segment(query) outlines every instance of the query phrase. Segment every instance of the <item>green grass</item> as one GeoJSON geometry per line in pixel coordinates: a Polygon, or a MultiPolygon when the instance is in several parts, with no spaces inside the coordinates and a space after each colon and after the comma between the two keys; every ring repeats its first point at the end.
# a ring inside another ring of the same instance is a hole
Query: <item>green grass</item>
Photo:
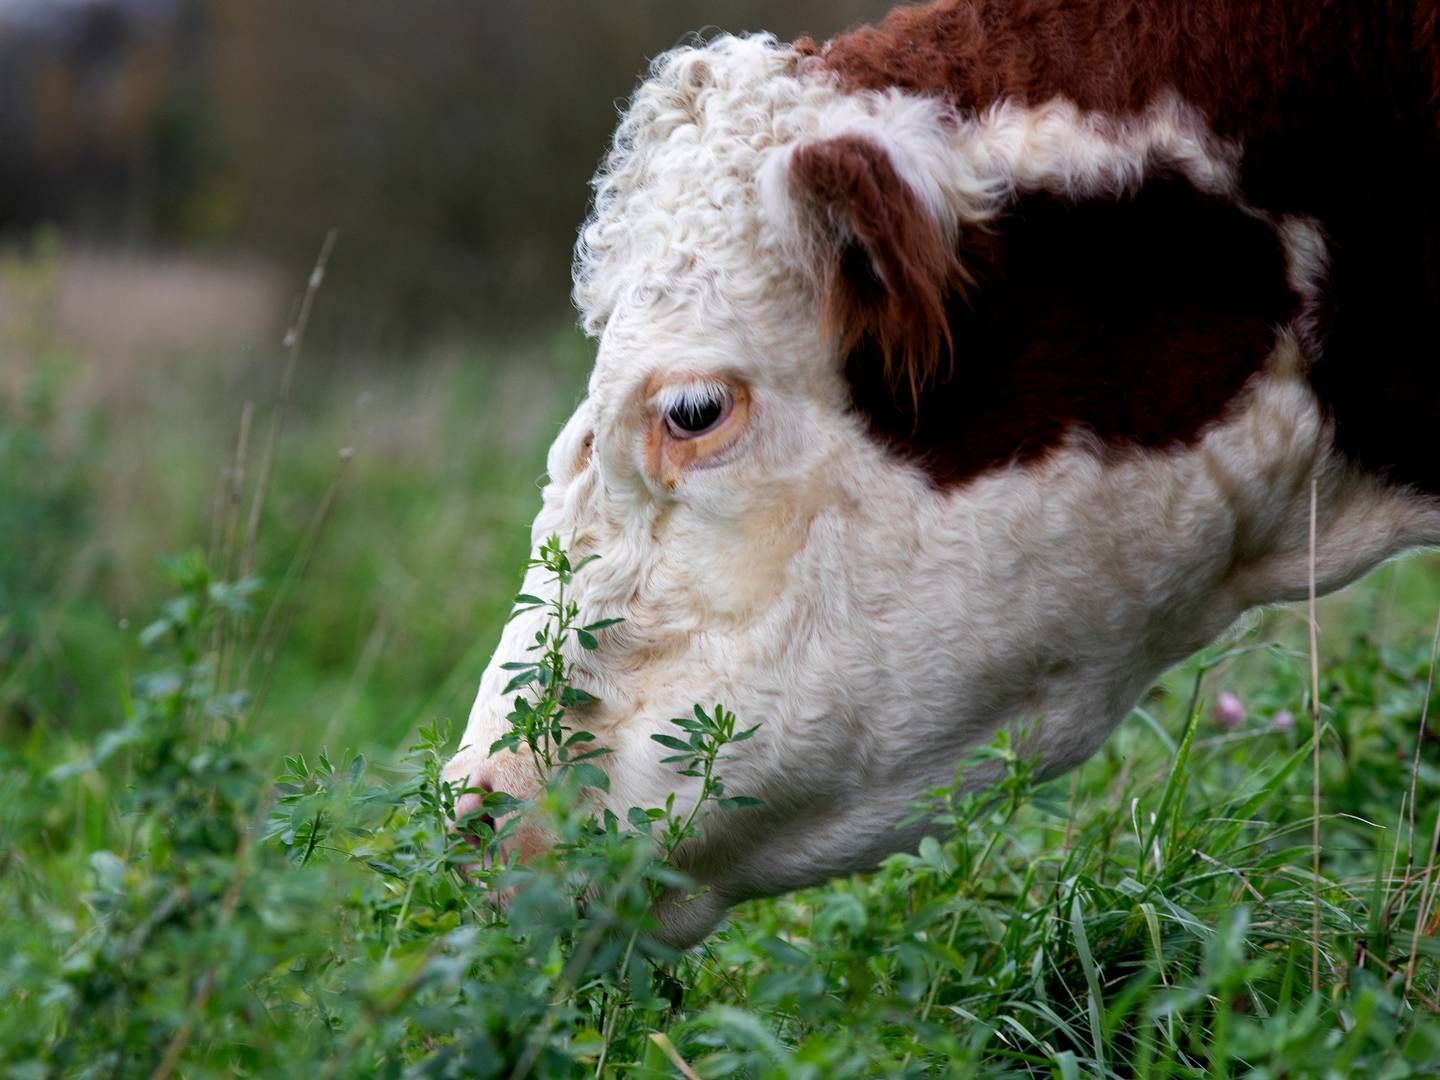
{"type": "Polygon", "coordinates": [[[1440,762],[1433,733],[1422,742],[1412,832],[1409,793],[1440,588],[1434,557],[1396,562],[1321,606],[1321,877],[1315,934],[1308,667],[1303,611],[1272,610],[1161,682],[1088,765],[1045,786],[1002,743],[984,752],[1007,763],[999,799],[929,795],[935,837],[874,873],[742,908],[701,948],[673,957],[645,936],[648,900],[673,877],[645,839],[668,819],[662,807],[604,828],[558,793],[547,804],[568,844],[532,867],[460,872],[476,855],[447,834],[437,769],[464,714],[526,559],[543,449],[581,391],[585,347],[563,334],[515,351],[473,346],[410,364],[358,368],[304,360],[285,417],[251,582],[236,581],[240,556],[226,556],[226,502],[214,498],[247,401],[255,403],[239,521],[254,489],[283,357],[161,358],[131,373],[124,401],[85,402],[89,371],[39,326],[25,339],[24,366],[0,404],[0,959],[0,1073],[13,1076],[247,1075],[672,1076],[834,1077],[880,1075],[1386,1077],[1440,1072],[1440,951],[1430,873],[1440,762]],[[1219,692],[1237,693],[1249,715],[1231,732],[1210,716],[1219,692]],[[484,900],[485,883],[517,890],[507,915],[484,900]]]}

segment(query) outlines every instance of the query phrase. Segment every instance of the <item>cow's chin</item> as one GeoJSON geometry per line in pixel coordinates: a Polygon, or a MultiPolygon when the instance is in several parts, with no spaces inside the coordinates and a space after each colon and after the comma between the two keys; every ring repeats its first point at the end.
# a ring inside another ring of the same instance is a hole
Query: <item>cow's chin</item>
{"type": "MultiPolygon", "coordinates": [[[[671,950],[682,951],[698,944],[718,927],[735,900],[726,898],[725,893],[711,886],[696,885],[686,890],[672,890],[659,898],[652,912],[654,940],[671,950]]],[[[513,856],[522,864],[540,857],[552,844],[553,836],[541,828],[522,825],[487,852],[461,868],[466,879],[477,885],[490,879],[496,868],[496,861],[507,864],[513,856]]],[[[492,885],[483,890],[483,902],[502,914],[508,913],[521,887],[492,885]]]]}
{"type": "Polygon", "coordinates": [[[697,887],[694,891],[683,895],[678,892],[661,897],[654,911],[657,924],[654,936],[659,942],[672,949],[683,950],[698,944],[716,929],[734,902],[712,887],[697,887]]]}

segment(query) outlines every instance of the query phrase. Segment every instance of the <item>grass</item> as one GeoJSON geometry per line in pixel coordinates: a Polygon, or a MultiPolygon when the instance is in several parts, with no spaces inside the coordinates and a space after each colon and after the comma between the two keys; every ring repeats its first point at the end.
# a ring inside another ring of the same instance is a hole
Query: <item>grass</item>
{"type": "MultiPolygon", "coordinates": [[[[931,792],[917,811],[934,819],[933,837],[874,873],[743,907],[701,948],[673,956],[646,936],[649,901],[677,880],[662,854],[684,823],[662,806],[597,823],[557,784],[543,801],[565,843],[551,860],[462,872],[479,857],[444,828],[451,793],[437,779],[526,557],[543,448],[581,390],[586,352],[566,334],[507,353],[470,346],[411,365],[345,366],[302,358],[282,428],[251,579],[226,555],[227,487],[245,402],[254,402],[238,521],[244,521],[285,356],[161,357],[134,369],[125,400],[85,404],[88,370],[38,319],[23,335],[0,412],[0,791],[0,1068],[7,1076],[284,1075],[844,1077],[881,1075],[1255,1077],[1434,1075],[1440,1068],[1440,889],[1434,852],[1440,753],[1420,719],[1433,711],[1432,648],[1440,585],[1433,556],[1393,563],[1320,607],[1320,876],[1315,930],[1308,630],[1302,610],[1271,610],[1161,681],[1090,763],[1060,781],[1040,785],[1003,740],[981,752],[1006,766],[997,799],[931,792]],[[1214,718],[1219,694],[1234,693],[1246,714],[1233,728],[1214,718]],[[485,901],[486,885],[516,892],[505,915],[485,901]]],[[[722,713],[674,730],[686,766],[724,777],[722,713]]]]}

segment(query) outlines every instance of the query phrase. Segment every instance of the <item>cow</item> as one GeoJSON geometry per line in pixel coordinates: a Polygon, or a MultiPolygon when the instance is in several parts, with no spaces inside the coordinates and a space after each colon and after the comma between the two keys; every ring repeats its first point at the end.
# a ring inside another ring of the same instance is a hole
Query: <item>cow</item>
{"type": "MultiPolygon", "coordinates": [[[[763,805],[709,818],[681,860],[701,888],[660,904],[661,937],[682,946],[707,935],[732,904],[871,867],[921,838],[909,812],[918,793],[948,783],[965,754],[1012,725],[1047,777],[1086,760],[1163,671],[1214,640],[1254,607],[1336,590],[1404,549],[1440,542],[1440,371],[1435,324],[1440,308],[1440,54],[1436,0],[940,0],[820,42],[720,35],[660,55],[634,93],[599,169],[574,260],[574,301],[598,348],[586,395],[552,445],[534,540],[557,534],[594,560],[567,591],[588,619],[619,619],[596,651],[572,650],[578,681],[600,699],[570,714],[608,750],[609,791],[595,797],[613,810],[697,797],[651,736],[699,703],[722,702],[759,731],[721,758],[728,789],[763,805]]],[[[539,784],[528,756],[487,751],[506,728],[505,661],[522,658],[544,616],[531,610],[506,625],[447,773],[472,811],[486,789],[532,796],[539,784]]],[[[531,569],[523,590],[547,596],[543,570],[531,569]]]]}

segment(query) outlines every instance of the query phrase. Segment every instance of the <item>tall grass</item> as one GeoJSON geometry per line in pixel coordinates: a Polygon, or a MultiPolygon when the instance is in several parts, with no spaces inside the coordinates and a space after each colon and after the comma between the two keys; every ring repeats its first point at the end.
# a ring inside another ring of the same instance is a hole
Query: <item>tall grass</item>
{"type": "MultiPolygon", "coordinates": [[[[1161,682],[1092,761],[1066,779],[1043,785],[1004,738],[977,756],[1001,762],[1005,780],[983,798],[937,789],[918,802],[932,837],[873,873],[741,908],[705,945],[677,957],[647,935],[656,889],[684,886],[665,858],[667,829],[706,826],[657,806],[598,821],[560,784],[542,798],[562,841],[555,855],[520,868],[486,857],[447,829],[455,795],[438,774],[523,565],[542,449],[579,388],[584,356],[569,336],[528,349],[519,365],[476,347],[415,367],[345,371],[324,358],[298,365],[248,574],[226,539],[229,491],[240,487],[239,541],[285,356],[141,367],[123,413],[73,405],[85,366],[37,327],[0,417],[0,703],[0,998],[0,1062],[9,1075],[846,1076],[1432,1076],[1440,1062],[1437,829],[1432,630],[1440,602],[1433,558],[1388,565],[1355,590],[1319,604],[1318,694],[1312,694],[1306,613],[1270,611],[1161,682]],[[1318,748],[1320,815],[1312,812],[1312,751],[1318,748]],[[237,450],[248,401],[249,447],[237,450]]],[[[724,750],[677,726],[679,744],[713,751],[709,775],[724,777],[724,750]]],[[[672,767],[705,768],[690,749],[672,767]]],[[[558,707],[565,673],[547,683],[558,707]]]]}

